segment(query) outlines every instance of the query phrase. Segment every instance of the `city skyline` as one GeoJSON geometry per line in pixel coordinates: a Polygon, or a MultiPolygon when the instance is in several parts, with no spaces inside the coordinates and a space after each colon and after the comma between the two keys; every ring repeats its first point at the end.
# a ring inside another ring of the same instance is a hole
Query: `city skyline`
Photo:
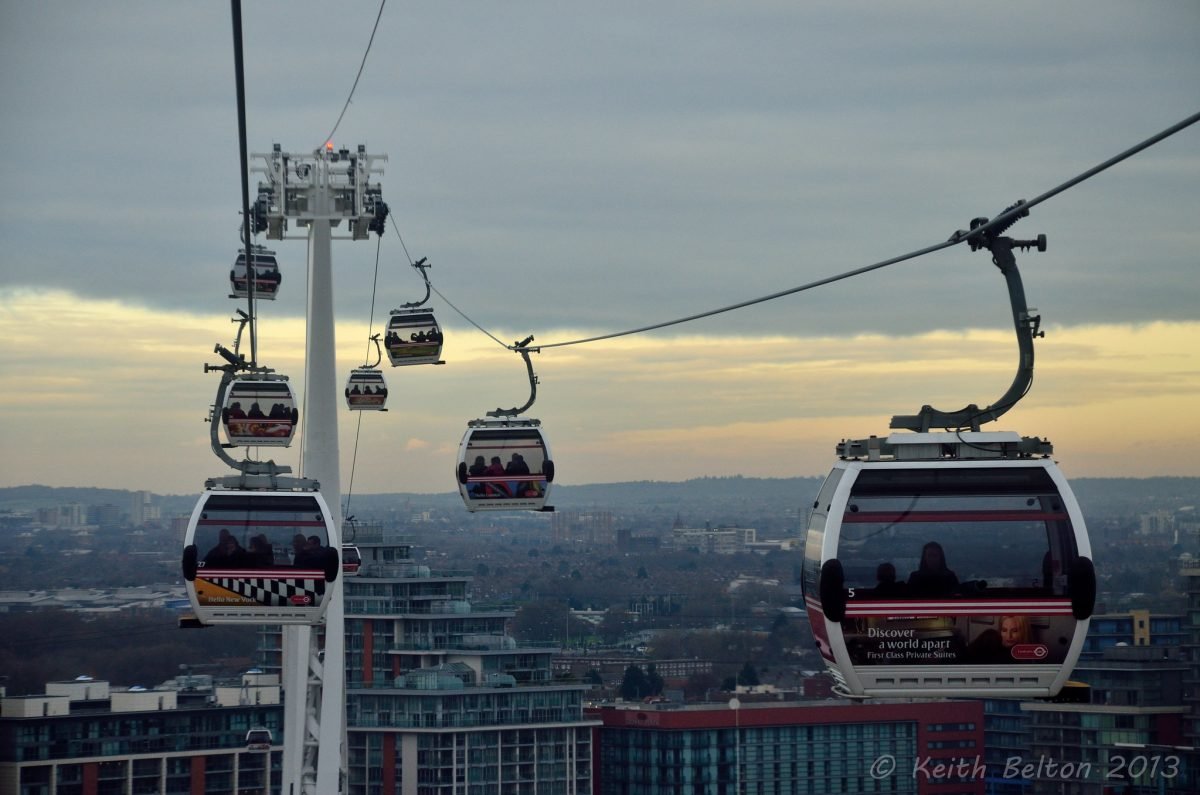
{"type": "MultiPolygon", "coordinates": [[[[343,492],[452,492],[455,450],[468,420],[527,399],[524,364],[461,317],[445,299],[506,344],[530,335],[542,346],[637,328],[779,291],[940,242],[978,217],[1048,190],[1193,113],[1200,57],[1191,39],[1200,8],[1160,4],[1152,12],[1118,3],[1011,4],[1003,9],[957,9],[938,4],[803,4],[566,9],[553,4],[385,9],[359,85],[334,141],[390,155],[380,182],[405,245],[391,232],[377,245],[334,241],[339,374],[361,364],[390,310],[424,292],[407,259],[430,258],[434,310],[446,333],[445,367],[386,368],[392,406],[386,415],[340,416],[343,492]]],[[[238,247],[239,190],[229,8],[142,3],[114,11],[87,3],[6,7],[0,82],[17,156],[6,162],[0,226],[0,428],[7,442],[0,485],[84,485],[189,494],[226,470],[210,451],[204,415],[218,380],[201,369],[233,335],[227,275],[238,247]]],[[[538,400],[528,414],[543,421],[562,484],[736,475],[779,477],[825,475],[837,440],[885,433],[891,415],[996,401],[1011,380],[1017,356],[1003,281],[984,253],[960,246],[837,284],[671,329],[536,353],[538,400]]],[[[1049,438],[1068,477],[1200,475],[1190,450],[1200,443],[1200,420],[1191,408],[1200,389],[1196,208],[1200,128],[1193,127],[1039,206],[1009,234],[1050,238],[1047,252],[1018,254],[1029,302],[1044,318],[1032,393],[994,427],[1049,438]]],[[[322,143],[345,99],[380,5],[371,0],[334,15],[312,2],[244,9],[250,150],[310,151],[322,143]]],[[[303,400],[304,240],[273,242],[285,277],[278,301],[260,306],[260,361],[291,376],[303,400]]],[[[300,469],[302,440],[272,457],[300,469]]]]}

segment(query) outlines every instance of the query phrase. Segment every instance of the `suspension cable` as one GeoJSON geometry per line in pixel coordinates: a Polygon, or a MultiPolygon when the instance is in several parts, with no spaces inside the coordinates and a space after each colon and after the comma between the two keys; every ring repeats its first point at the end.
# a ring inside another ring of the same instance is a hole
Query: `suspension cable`
{"type": "Polygon", "coordinates": [[[251,240],[251,221],[249,197],[249,174],[243,49],[242,18],[240,0],[231,0],[231,10],[233,34],[239,150],[241,170],[240,178],[243,215],[243,233],[245,252],[250,353],[250,364],[253,369],[257,364],[257,340],[255,315],[256,259],[253,255],[251,240]]]}
{"type": "Polygon", "coordinates": [[[322,147],[327,142],[332,141],[335,133],[348,109],[364,69],[367,58],[380,23],[386,0],[381,0],[380,6],[369,41],[363,55],[356,77],[342,110],[330,132],[322,143],[322,147]]]}
{"type": "MultiPolygon", "coordinates": [[[[869,265],[817,280],[795,287],[722,307],[640,327],[586,338],[537,345],[530,350],[537,350],[596,342],[660,329],[693,321],[751,306],[830,284],[892,265],[921,257],[968,241],[998,227],[1003,228],[1025,213],[1032,207],[1056,196],[1159,142],[1200,121],[1200,111],[1031,200],[1017,203],[969,232],[957,232],[946,241],[869,265]]],[[[516,351],[519,346],[506,344],[477,323],[433,287],[434,292],[462,317],[483,333],[507,349],[516,351]]]]}
{"type": "Polygon", "coordinates": [[[374,273],[369,314],[368,337],[368,346],[365,361],[369,361],[371,350],[371,346],[373,330],[373,317],[376,299],[380,258],[381,251],[382,235],[377,237],[377,250],[375,260],[374,273]]]}

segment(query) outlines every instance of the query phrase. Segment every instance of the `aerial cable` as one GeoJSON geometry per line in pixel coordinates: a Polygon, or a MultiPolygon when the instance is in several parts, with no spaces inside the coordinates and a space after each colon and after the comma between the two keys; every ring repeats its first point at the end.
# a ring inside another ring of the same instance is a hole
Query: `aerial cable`
{"type": "Polygon", "coordinates": [[[538,345],[539,349],[561,347],[599,341],[646,332],[705,318],[754,305],[830,284],[901,262],[929,254],[959,244],[959,240],[950,240],[896,257],[829,277],[824,278],[793,288],[719,308],[672,320],[618,332],[581,339],[538,345]]]}
{"type": "Polygon", "coordinates": [[[238,116],[239,148],[241,171],[241,183],[243,226],[247,280],[248,318],[251,353],[250,364],[252,368],[257,364],[257,346],[254,304],[257,271],[251,245],[251,222],[248,179],[249,175],[243,57],[241,7],[240,0],[231,0],[231,9],[235,66],[236,97],[238,116]]]}
{"type": "Polygon", "coordinates": [[[482,333],[490,338],[502,347],[509,350],[517,350],[517,346],[506,343],[501,340],[468,316],[440,292],[436,287],[431,284],[432,291],[436,294],[449,306],[469,323],[482,333]]]}
{"type": "Polygon", "coordinates": [[[377,239],[377,250],[375,260],[374,272],[370,305],[368,331],[368,348],[365,361],[369,360],[370,356],[373,327],[373,317],[377,293],[378,276],[381,250],[382,234],[377,239]]]}
{"type": "Polygon", "coordinates": [[[588,338],[540,345],[540,349],[551,348],[593,342],[655,330],[704,318],[769,301],[832,283],[916,258],[980,237],[993,230],[1000,232],[1033,207],[1092,177],[1195,123],[1200,120],[1199,112],[1031,200],[1019,202],[970,232],[957,232],[947,241],[870,265],[779,292],[716,309],[665,322],[588,338]]]}
{"type": "MultiPolygon", "coordinates": [[[[679,318],[626,330],[581,339],[542,344],[530,350],[537,350],[595,342],[652,331],[709,317],[762,303],[830,284],[939,251],[981,237],[990,232],[1000,233],[1033,207],[1073,187],[1132,156],[1200,121],[1200,113],[1196,113],[1155,135],[1029,201],[1020,201],[993,218],[967,232],[959,231],[946,241],[869,265],[817,280],[800,286],[679,318]]],[[[473,320],[434,287],[433,291],[462,317],[483,333],[507,349],[517,351],[519,346],[504,343],[473,320]]]]}
{"type": "MultiPolygon", "coordinates": [[[[368,339],[368,347],[365,361],[370,359],[371,342],[377,342],[377,337],[372,337],[373,325],[373,316],[376,298],[382,238],[381,234],[377,239],[377,248],[369,316],[368,339]]],[[[362,420],[362,412],[360,411],[357,418],[354,446],[352,456],[348,487],[343,515],[348,515],[353,492],[353,486],[362,420]]]]}
{"type": "Polygon", "coordinates": [[[1029,201],[1023,201],[1007,209],[986,223],[966,233],[957,233],[950,241],[957,242],[982,235],[999,227],[999,233],[1031,208],[1086,180],[1190,126],[1200,120],[1200,111],[1155,135],[1029,201]]]}
{"type": "Polygon", "coordinates": [[[379,25],[384,8],[386,4],[386,0],[381,0],[380,6],[374,26],[355,79],[343,108],[329,134],[327,135],[323,144],[332,141],[335,133],[348,109],[364,69],[366,61],[379,25]]]}
{"type": "Polygon", "coordinates": [[[356,463],[361,427],[363,411],[355,412],[358,416],[355,434],[355,438],[349,477],[349,480],[343,512],[343,516],[350,516],[349,512],[353,493],[353,485],[356,468],[356,463]]]}
{"type": "MultiPolygon", "coordinates": [[[[503,348],[511,350],[516,348],[504,342],[482,326],[460,309],[435,287],[430,281],[427,275],[422,271],[423,275],[430,290],[440,298],[465,320],[482,333],[490,338],[503,348]]],[[[410,265],[416,267],[409,253],[394,217],[391,215],[392,226],[399,240],[410,265]]]]}
{"type": "Polygon", "coordinates": [[[405,256],[409,263],[409,265],[415,267],[415,264],[409,252],[398,227],[396,223],[394,214],[389,214],[389,219],[395,232],[404,252],[405,256]]]}

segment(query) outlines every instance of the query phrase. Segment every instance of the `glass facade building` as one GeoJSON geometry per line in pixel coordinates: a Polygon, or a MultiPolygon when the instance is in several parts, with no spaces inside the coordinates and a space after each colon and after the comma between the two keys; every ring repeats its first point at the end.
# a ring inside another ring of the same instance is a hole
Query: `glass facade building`
{"type": "Polygon", "coordinates": [[[347,792],[353,795],[506,795],[535,792],[551,795],[591,795],[593,774],[592,721],[583,716],[584,685],[555,679],[550,665],[557,646],[521,646],[506,630],[516,611],[508,607],[475,605],[471,601],[471,577],[461,572],[435,572],[412,559],[410,546],[376,528],[359,526],[354,541],[363,559],[358,575],[345,578],[348,771],[347,792]]]}
{"type": "Polygon", "coordinates": [[[948,701],[937,703],[886,703],[870,704],[774,702],[739,704],[737,708],[711,705],[661,708],[605,707],[590,712],[604,722],[598,733],[598,795],[743,795],[819,795],[835,793],[983,793],[985,778],[983,758],[983,712],[981,702],[948,701]]]}
{"type": "Polygon", "coordinates": [[[219,703],[212,688],[193,690],[108,691],[108,683],[88,680],[91,698],[78,697],[82,688],[68,686],[61,695],[53,695],[55,683],[47,684],[48,695],[3,698],[3,715],[0,719],[0,792],[13,795],[121,795],[147,793],[170,795],[227,795],[231,793],[263,793],[269,763],[274,787],[280,783],[282,711],[276,692],[272,703],[219,703]],[[246,735],[252,727],[272,730],[274,744],[268,752],[247,750],[246,735]]]}

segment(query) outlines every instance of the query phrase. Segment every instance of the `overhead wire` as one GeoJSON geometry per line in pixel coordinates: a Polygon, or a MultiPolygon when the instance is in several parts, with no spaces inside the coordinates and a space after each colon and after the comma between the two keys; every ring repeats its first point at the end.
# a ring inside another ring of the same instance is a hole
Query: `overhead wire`
{"type": "MultiPolygon", "coordinates": [[[[547,343],[531,346],[529,350],[538,350],[597,342],[656,330],[686,323],[741,309],[831,284],[943,250],[981,237],[993,229],[1007,224],[1033,207],[1050,199],[1200,121],[1200,111],[1030,200],[1020,202],[968,232],[958,231],[947,240],[914,251],[777,292],[677,318],[624,330],[585,338],[547,343]]],[[[471,325],[507,349],[518,350],[523,346],[504,343],[451,302],[435,285],[432,290],[471,325]]]]}
{"type": "Polygon", "coordinates": [[[365,67],[366,61],[370,51],[386,4],[386,0],[381,0],[379,10],[366,48],[353,84],[342,110],[331,130],[324,140],[322,144],[333,140],[334,135],[347,111],[365,67]]]}
{"type": "MultiPolygon", "coordinates": [[[[437,295],[452,309],[466,321],[482,333],[490,338],[503,348],[510,350],[514,347],[504,342],[474,320],[452,302],[426,278],[432,292],[437,295]]],[[[411,266],[416,267],[393,215],[388,215],[398,239],[411,266]]]]}
{"type": "MultiPolygon", "coordinates": [[[[343,516],[348,516],[353,493],[353,487],[362,421],[364,412],[359,410],[357,419],[349,477],[345,503],[343,510],[343,516]]],[[[382,241],[382,234],[377,239],[377,250],[375,260],[374,272],[369,317],[367,354],[364,363],[369,361],[371,348],[373,325],[373,318],[377,292],[379,267],[382,241]]]]}
{"type": "Polygon", "coordinates": [[[240,175],[247,288],[249,334],[251,351],[250,362],[251,366],[257,365],[257,342],[254,298],[257,276],[256,259],[253,255],[251,240],[251,221],[249,197],[249,173],[243,47],[241,0],[231,0],[231,12],[234,56],[239,151],[241,171],[240,175]]]}

